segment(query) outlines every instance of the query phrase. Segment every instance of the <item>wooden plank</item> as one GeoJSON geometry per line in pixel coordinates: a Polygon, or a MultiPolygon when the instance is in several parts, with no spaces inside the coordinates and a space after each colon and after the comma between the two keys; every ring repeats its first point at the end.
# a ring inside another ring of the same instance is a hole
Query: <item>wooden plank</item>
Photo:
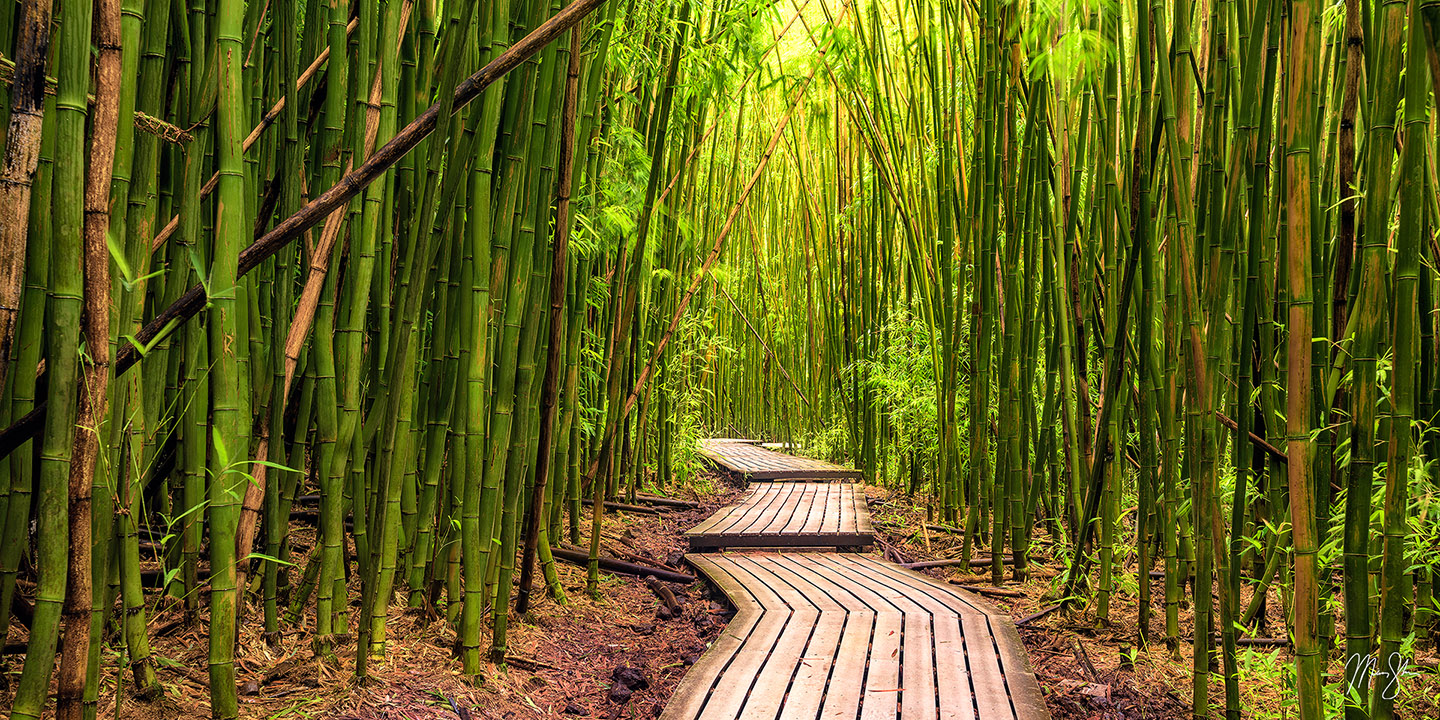
{"type": "Polygon", "coordinates": [[[858,480],[863,478],[863,473],[857,470],[841,469],[819,469],[803,468],[785,468],[756,471],[747,475],[752,481],[816,480],[858,480]]]}
{"type": "Polygon", "coordinates": [[[788,490],[785,502],[765,518],[764,522],[752,528],[751,533],[756,534],[772,534],[783,535],[785,527],[796,514],[803,513],[805,508],[813,501],[813,493],[809,488],[814,484],[802,483],[786,483],[788,490]]]}
{"type": "MultiPolygon", "coordinates": [[[[813,524],[814,528],[813,532],[817,534],[832,534],[838,532],[839,528],[834,516],[835,507],[833,503],[834,488],[832,484],[826,483],[825,492],[817,494],[815,508],[817,516],[813,524]]],[[[807,525],[809,520],[807,517],[807,525]]]]}
{"type": "Polygon", "coordinates": [[[720,534],[735,524],[740,516],[755,503],[761,501],[757,491],[752,491],[752,493],[746,496],[741,503],[723,508],[714,515],[715,522],[705,526],[704,532],[715,534],[720,534]]]}
{"type": "Polygon", "coordinates": [[[938,715],[941,720],[975,720],[976,712],[970,678],[968,674],[960,615],[952,613],[934,616],[933,634],[935,653],[938,715]]]}
{"type": "Polygon", "coordinates": [[[675,720],[763,718],[799,718],[941,720],[1039,719],[1049,717],[1018,636],[1008,618],[968,601],[964,594],[891,564],[863,556],[810,552],[748,555],[686,555],[687,559],[733,598],[740,612],[711,650],[688,673],[663,717],[675,720]]]}
{"type": "MultiPolygon", "coordinates": [[[[873,634],[876,616],[875,610],[854,594],[837,585],[830,579],[820,574],[810,559],[814,556],[809,554],[784,555],[789,560],[796,573],[824,592],[845,610],[845,619],[819,717],[823,720],[854,720],[859,712],[871,639],[873,634]]],[[[811,719],[815,715],[803,715],[811,719]]]]}
{"type": "Polygon", "coordinates": [[[731,439],[717,440],[702,440],[699,445],[699,453],[708,461],[720,468],[758,480],[813,479],[860,479],[864,475],[859,471],[817,460],[771,451],[747,442],[738,442],[731,439]]]}
{"type": "Polygon", "coordinates": [[[755,489],[739,504],[727,507],[717,514],[721,516],[717,522],[708,528],[708,532],[722,534],[733,529],[745,514],[769,501],[769,495],[760,489],[755,489]]]}
{"type": "Polygon", "coordinates": [[[860,710],[861,720],[890,720],[897,716],[901,691],[901,646],[904,628],[904,610],[824,559],[830,557],[816,554],[809,558],[816,572],[859,599],[875,611],[875,621],[870,640],[869,655],[860,710]]]}
{"type": "Polygon", "coordinates": [[[856,484],[855,487],[855,500],[856,504],[857,532],[866,533],[873,533],[873,528],[869,511],[868,499],[864,491],[864,486],[856,484]]]}
{"type": "Polygon", "coordinates": [[[815,534],[823,531],[824,513],[826,498],[834,487],[828,483],[815,484],[817,489],[814,499],[804,520],[797,532],[808,534],[815,534]]]}
{"type": "Polygon", "coordinates": [[[918,590],[945,601],[957,612],[963,614],[969,613],[993,616],[1005,617],[992,606],[972,594],[958,589],[948,584],[937,583],[927,576],[909,570],[891,563],[867,558],[863,560],[877,574],[881,573],[917,588],[918,590]]]}
{"type": "MultiPolygon", "coordinates": [[[[904,583],[913,597],[927,596],[952,608],[959,618],[963,636],[963,661],[959,658],[939,666],[961,666],[967,671],[973,690],[975,710],[981,720],[996,718],[1048,718],[1038,683],[1030,672],[1023,647],[1017,639],[1000,646],[1000,638],[1006,629],[1015,632],[1009,618],[973,596],[894,565],[866,559],[865,563],[873,568],[873,578],[881,582],[888,581],[904,583]]],[[[951,703],[941,703],[944,708],[956,707],[951,703]]]]}
{"type": "Polygon", "coordinates": [[[965,645],[967,668],[971,677],[980,720],[987,720],[1016,717],[1010,702],[1008,689],[990,628],[990,617],[967,614],[960,617],[965,645]]]}
{"type": "Polygon", "coordinates": [[[847,576],[867,578],[886,593],[895,592],[925,607],[935,619],[934,632],[941,717],[970,719],[978,710],[981,720],[992,717],[1048,718],[1039,685],[1029,667],[1026,654],[1017,632],[1008,617],[970,595],[889,563],[851,555],[824,556],[824,561],[841,567],[847,576]],[[971,704],[970,685],[974,685],[974,708],[971,704]],[[963,637],[957,632],[965,625],[963,637]]]}
{"type": "Polygon", "coordinates": [[[779,510],[789,498],[793,491],[793,486],[788,484],[765,489],[757,497],[757,501],[743,506],[743,512],[736,515],[733,523],[728,527],[723,529],[724,533],[749,534],[756,523],[779,510]]]}
{"type": "Polygon", "coordinates": [[[709,697],[715,681],[749,637],[765,611],[744,585],[705,556],[686,555],[686,560],[724,591],[738,611],[703,656],[690,668],[667,703],[661,720],[691,720],[701,711],[709,697]]]}
{"type": "Polygon", "coordinates": [[[840,645],[847,619],[847,610],[823,589],[799,572],[796,565],[783,556],[756,556],[755,561],[763,565],[775,576],[784,580],[801,592],[820,610],[813,632],[799,662],[783,705],[778,716],[779,720],[813,720],[819,713],[827,694],[830,673],[840,653],[840,645]]]}
{"type": "Polygon", "coordinates": [[[726,507],[685,533],[692,550],[728,547],[846,547],[873,544],[873,534],[857,532],[857,523],[842,521],[835,516],[853,503],[853,497],[860,487],[852,484],[786,483],[758,486],[739,505],[726,507]]]}
{"type": "Polygon", "coordinates": [[[936,720],[938,713],[936,705],[935,663],[932,628],[934,623],[932,614],[922,610],[918,612],[906,612],[904,620],[904,633],[902,642],[901,713],[906,720],[936,720]]]}
{"type": "MultiPolygon", "coordinates": [[[[835,573],[847,578],[864,578],[864,587],[881,602],[889,604],[902,614],[903,620],[894,645],[900,664],[895,702],[887,701],[881,703],[881,709],[872,715],[867,706],[866,717],[891,717],[891,706],[898,703],[902,716],[908,720],[931,720],[936,717],[935,696],[934,663],[931,629],[931,615],[916,598],[912,598],[904,589],[895,587],[893,583],[873,582],[866,564],[845,556],[823,556],[816,561],[832,568],[835,573]]],[[[872,653],[883,653],[889,645],[882,645],[877,627],[876,646],[872,653]]],[[[867,704],[871,697],[867,693],[867,704]]]]}
{"type": "Polygon", "coordinates": [[[701,535],[709,533],[714,526],[718,524],[728,516],[730,508],[722,508],[691,529],[685,531],[684,535],[701,535]]]}
{"type": "Polygon", "coordinates": [[[1029,665],[1028,657],[1016,627],[1007,619],[1001,622],[991,622],[991,630],[1001,655],[1002,667],[1010,693],[1010,699],[1019,718],[1047,718],[1048,713],[1040,686],[1029,665]]]}
{"type": "Polygon", "coordinates": [[[790,614],[774,610],[784,604],[773,591],[732,560],[723,556],[716,556],[714,562],[741,582],[762,606],[766,609],[745,642],[735,653],[719,678],[712,693],[697,717],[703,720],[732,720],[741,716],[737,714],[747,699],[748,691],[786,625],[790,614]]]}
{"type": "Polygon", "coordinates": [[[946,712],[945,717],[973,717],[973,709],[968,715],[963,713],[971,708],[968,677],[955,673],[955,663],[964,664],[959,635],[958,614],[945,603],[925,592],[922,586],[917,588],[883,573],[877,573],[878,564],[868,559],[847,555],[824,559],[848,575],[867,578],[871,587],[901,607],[906,613],[903,677],[902,715],[906,718],[929,719],[939,717],[945,706],[956,706],[946,712]],[[943,670],[950,687],[939,687],[938,675],[943,670]],[[940,690],[945,690],[945,701],[939,700],[940,690]]]}
{"type": "MultiPolygon", "coordinates": [[[[694,527],[686,531],[686,534],[702,534],[709,531],[728,517],[730,513],[744,504],[745,500],[738,504],[727,506],[716,512],[694,527]]],[[[753,488],[746,497],[746,500],[753,495],[755,491],[753,488]]]]}
{"type": "Polygon", "coordinates": [[[785,702],[790,683],[800,666],[805,649],[821,615],[819,609],[807,594],[774,573],[771,568],[750,558],[736,563],[743,564],[753,577],[765,583],[790,609],[788,620],[782,633],[759,672],[739,717],[744,718],[774,718],[785,702]]]}
{"type": "Polygon", "coordinates": [[[802,531],[808,519],[813,513],[818,497],[828,488],[828,484],[812,483],[798,483],[801,494],[798,502],[791,508],[791,512],[784,518],[777,517],[775,522],[766,530],[783,534],[798,534],[802,531]]]}
{"type": "Polygon", "coordinates": [[[723,549],[747,549],[766,548],[778,550],[812,549],[865,546],[873,542],[873,535],[847,534],[823,534],[819,535],[714,535],[690,536],[689,541],[692,551],[723,549]]]}
{"type": "Polygon", "coordinates": [[[853,532],[855,528],[854,507],[853,501],[854,497],[853,486],[848,484],[844,487],[849,491],[842,493],[834,493],[833,498],[833,507],[827,509],[827,516],[835,518],[835,532],[853,532]]]}
{"type": "Polygon", "coordinates": [[[794,512],[786,519],[784,525],[779,528],[781,532],[797,533],[802,529],[809,516],[814,510],[817,497],[824,491],[826,484],[822,483],[801,483],[803,501],[797,505],[794,512]]]}

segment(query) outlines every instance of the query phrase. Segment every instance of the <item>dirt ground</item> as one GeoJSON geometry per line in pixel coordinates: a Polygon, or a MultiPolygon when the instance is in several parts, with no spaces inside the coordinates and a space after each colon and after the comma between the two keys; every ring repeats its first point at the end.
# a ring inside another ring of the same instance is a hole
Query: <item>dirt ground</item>
{"type": "MultiPolygon", "coordinates": [[[[1113,599],[1108,623],[1097,622],[1092,606],[1083,614],[1052,613],[1017,625],[1054,720],[1186,719],[1192,718],[1193,618],[1186,589],[1178,615],[1178,657],[1173,656],[1165,643],[1164,580],[1152,579],[1151,645],[1136,651],[1139,625],[1135,558],[1130,556],[1125,570],[1130,581],[1121,581],[1113,599]]],[[[961,535],[925,527],[925,511],[903,495],[869,487],[871,511],[881,549],[889,560],[900,563],[961,557],[961,535]]],[[[1236,654],[1241,673],[1240,702],[1244,719],[1285,720],[1295,717],[1293,681],[1287,674],[1294,662],[1289,647],[1241,647],[1236,654]]],[[[1024,582],[1013,582],[1007,564],[1002,594],[986,593],[981,596],[1019,621],[1054,606],[1060,590],[1063,566],[1050,560],[1043,531],[1036,531],[1029,576],[1024,582]]],[[[1417,661],[1396,684],[1398,717],[1420,720],[1440,719],[1440,675],[1436,674],[1437,659],[1433,647],[1417,652],[1417,661]]],[[[959,568],[933,568],[920,571],[961,586],[991,588],[989,566],[970,571],[959,568]]],[[[1268,628],[1283,637],[1285,622],[1282,603],[1273,590],[1266,603],[1268,628]]],[[[1224,717],[1224,686],[1217,666],[1208,687],[1212,717],[1224,717]]],[[[1329,664],[1327,684],[1337,685],[1345,670],[1338,658],[1329,664]]],[[[1249,601],[1249,588],[1242,591],[1242,601],[1249,601]]],[[[1336,629],[1343,644],[1343,626],[1336,629]]]]}

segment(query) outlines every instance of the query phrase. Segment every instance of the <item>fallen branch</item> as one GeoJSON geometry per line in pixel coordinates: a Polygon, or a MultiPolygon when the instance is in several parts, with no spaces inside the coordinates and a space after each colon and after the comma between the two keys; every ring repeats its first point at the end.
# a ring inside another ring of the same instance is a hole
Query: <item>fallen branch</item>
{"type": "MultiPolygon", "coordinates": [[[[604,507],[607,509],[642,514],[658,515],[661,511],[656,508],[628,504],[611,501],[604,501],[604,507]]],[[[594,503],[589,499],[582,499],[582,503],[587,506],[590,506],[594,503]]]]}
{"type": "Polygon", "coordinates": [[[1290,641],[1285,638],[1260,638],[1249,637],[1245,638],[1237,638],[1235,642],[1237,646],[1276,647],[1286,647],[1290,645],[1290,641]]]}
{"type": "MultiPolygon", "coordinates": [[[[611,543],[606,546],[609,551],[619,558],[642,565],[679,572],[682,570],[671,565],[623,548],[611,543]]],[[[583,548],[573,547],[578,551],[584,551],[583,548]]],[[[621,539],[620,544],[627,544],[621,539]]]]}
{"type": "Polygon", "coordinates": [[[904,553],[897,547],[886,542],[878,536],[875,540],[876,544],[880,546],[886,559],[897,564],[904,566],[909,562],[904,553]]]}
{"type": "Polygon", "coordinates": [[[955,580],[950,580],[950,583],[955,585],[960,588],[975,593],[999,597],[1012,598],[1022,598],[1026,596],[1023,593],[1016,591],[990,587],[964,584],[955,580]]]}
{"type": "MultiPolygon", "coordinates": [[[[949,567],[965,565],[969,565],[975,561],[967,561],[957,558],[949,559],[925,561],[905,563],[901,566],[913,570],[917,570],[942,567],[949,567]]],[[[989,560],[985,560],[987,565],[989,560]]]]}
{"type": "Polygon", "coordinates": [[[1084,670],[1085,670],[1090,682],[1094,683],[1098,682],[1098,674],[1083,646],[1077,638],[1072,637],[1072,646],[1075,656],[1084,670]]]}
{"type": "Polygon", "coordinates": [[[671,617],[677,617],[680,613],[680,605],[671,591],[658,580],[654,574],[645,576],[644,581],[646,585],[656,596],[661,601],[662,605],[669,613],[671,617]]]}
{"type": "Polygon", "coordinates": [[[699,507],[699,503],[695,501],[647,495],[636,495],[637,502],[646,504],[689,509],[695,509],[699,507]]]}
{"type": "Polygon", "coordinates": [[[516,656],[506,655],[504,659],[505,663],[519,667],[534,672],[541,670],[559,670],[555,666],[535,660],[516,656]]]}
{"type": "MultiPolygon", "coordinates": [[[[994,563],[993,558],[989,557],[984,557],[980,558],[975,558],[969,561],[969,566],[973,568],[978,567],[989,567],[994,563]]],[[[999,558],[1001,565],[1006,565],[1013,564],[1013,559],[1009,556],[1002,556],[999,558]]]]}
{"type": "MultiPolygon", "coordinates": [[[[695,581],[694,576],[645,566],[602,556],[599,560],[599,568],[607,572],[629,575],[642,578],[648,575],[653,575],[658,579],[679,584],[689,584],[695,581]]],[[[555,559],[586,568],[589,562],[588,554],[582,551],[571,550],[555,546],[551,551],[555,559]]]]}
{"type": "MultiPolygon", "coordinates": [[[[990,556],[973,558],[967,562],[960,558],[955,558],[907,563],[900,563],[904,568],[915,570],[942,567],[960,567],[967,566],[971,568],[988,567],[994,562],[990,556]]],[[[1002,564],[1013,564],[1013,556],[1003,554],[1000,558],[1002,564]]],[[[1027,557],[1027,561],[1034,563],[1038,559],[1034,557],[1027,557]]],[[[1038,558],[1039,561],[1045,558],[1038,558]]]]}
{"type": "Polygon", "coordinates": [[[1061,604],[1056,604],[1016,620],[1014,624],[1017,626],[1022,626],[1034,621],[1041,619],[1061,608],[1061,604]]]}

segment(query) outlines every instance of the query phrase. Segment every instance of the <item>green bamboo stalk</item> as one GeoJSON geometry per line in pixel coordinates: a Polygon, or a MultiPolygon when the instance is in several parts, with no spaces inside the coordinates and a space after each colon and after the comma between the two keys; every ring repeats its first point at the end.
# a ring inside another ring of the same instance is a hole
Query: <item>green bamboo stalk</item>
{"type": "MultiPolygon", "coordinates": [[[[1399,194],[1399,228],[1396,237],[1391,345],[1394,355],[1390,392],[1392,407],[1387,448],[1385,507],[1381,585],[1380,656],[1385,668],[1394,668],[1400,654],[1405,632],[1403,616],[1412,599],[1407,585],[1410,569],[1405,555],[1410,513],[1408,500],[1412,465],[1419,452],[1414,430],[1419,345],[1417,331],[1420,260],[1426,210],[1423,139],[1430,128],[1429,103],[1431,80],[1424,56],[1425,34],[1421,21],[1419,0],[1408,2],[1409,15],[1404,88],[1404,147],[1400,163],[1399,194]]],[[[1386,683],[1377,683],[1372,694],[1370,709],[1372,718],[1387,720],[1396,716],[1396,693],[1385,691],[1386,683]]]]}
{"type": "Polygon", "coordinates": [[[211,576],[209,663],[212,716],[220,720],[238,717],[237,683],[234,664],[235,624],[239,590],[236,586],[238,502],[246,481],[238,462],[249,453],[249,399],[237,351],[245,345],[245,291],[238,279],[238,259],[252,225],[246,211],[244,162],[241,147],[245,125],[241,67],[243,10],[235,0],[227,0],[218,8],[215,34],[217,46],[216,75],[220,84],[217,102],[216,154],[219,173],[215,243],[208,272],[210,303],[209,352],[214,364],[210,382],[213,443],[210,453],[210,548],[211,576]]]}
{"type": "MultiPolygon", "coordinates": [[[[1347,654],[1367,658],[1371,653],[1371,643],[1369,551],[1371,492],[1376,454],[1381,450],[1376,434],[1378,397],[1377,366],[1389,285],[1385,270],[1389,232],[1392,152],[1399,98],[1398,83],[1383,83],[1375,88],[1367,142],[1364,212],[1350,362],[1353,369],[1351,460],[1347,489],[1345,548],[1347,631],[1347,654]],[[1357,626],[1352,634],[1349,624],[1352,611],[1357,626]]],[[[1376,17],[1378,35],[1370,36],[1375,51],[1373,71],[1397,77],[1402,66],[1401,40],[1405,19],[1404,2],[1382,4],[1376,17]]],[[[1363,675],[1354,679],[1356,687],[1366,687],[1369,679],[1363,675]]],[[[1346,711],[1360,718],[1363,710],[1346,711]]],[[[1346,703],[1364,705],[1364,698],[1346,703]]]]}
{"type": "Polygon", "coordinates": [[[545,496],[553,456],[553,442],[560,367],[565,328],[562,315],[566,294],[571,195],[574,177],[574,142],[580,66],[580,32],[572,29],[568,56],[563,109],[560,116],[560,149],[557,177],[555,229],[549,297],[549,334],[544,374],[540,392],[540,415],[530,508],[527,520],[516,610],[522,616],[528,610],[534,555],[549,524],[544,521],[545,496]]]}
{"type": "MultiPolygon", "coordinates": [[[[70,543],[70,510],[67,490],[71,469],[78,388],[78,353],[84,277],[73,269],[82,266],[84,213],[86,100],[89,83],[92,6],[83,2],[62,16],[57,59],[56,150],[50,211],[54,224],[50,266],[48,325],[69,330],[49,333],[46,340],[47,406],[55,410],[46,414],[41,448],[39,475],[35,489],[37,550],[35,556],[37,587],[25,662],[12,706],[12,718],[38,719],[47,700],[66,590],[70,543]]],[[[77,630],[79,624],[69,623],[75,635],[89,635],[77,630]]],[[[79,569],[88,575],[89,567],[79,569]]]]}

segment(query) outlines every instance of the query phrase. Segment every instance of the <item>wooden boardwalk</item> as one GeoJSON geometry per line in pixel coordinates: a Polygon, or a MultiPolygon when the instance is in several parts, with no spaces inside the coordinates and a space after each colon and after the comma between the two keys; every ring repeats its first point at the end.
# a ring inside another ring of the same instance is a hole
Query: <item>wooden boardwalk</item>
{"type": "Polygon", "coordinates": [[[862,486],[851,483],[820,483],[774,482],[756,484],[740,504],[726,507],[685,533],[692,551],[732,547],[835,547],[852,548],[873,544],[873,532],[862,486]]]}
{"type": "Polygon", "coordinates": [[[1049,717],[1019,638],[1009,619],[968,594],[893,565],[860,555],[827,553],[688,555],[687,559],[730,596],[738,612],[715,643],[686,674],[661,717],[666,720],[874,718],[991,720],[1005,718],[1029,720],[1049,717]]]}
{"type": "Polygon", "coordinates": [[[768,450],[760,447],[753,441],[727,438],[723,439],[701,440],[698,452],[710,462],[724,470],[743,476],[749,480],[763,481],[784,480],[859,480],[863,477],[860,471],[821,461],[768,450]]]}

